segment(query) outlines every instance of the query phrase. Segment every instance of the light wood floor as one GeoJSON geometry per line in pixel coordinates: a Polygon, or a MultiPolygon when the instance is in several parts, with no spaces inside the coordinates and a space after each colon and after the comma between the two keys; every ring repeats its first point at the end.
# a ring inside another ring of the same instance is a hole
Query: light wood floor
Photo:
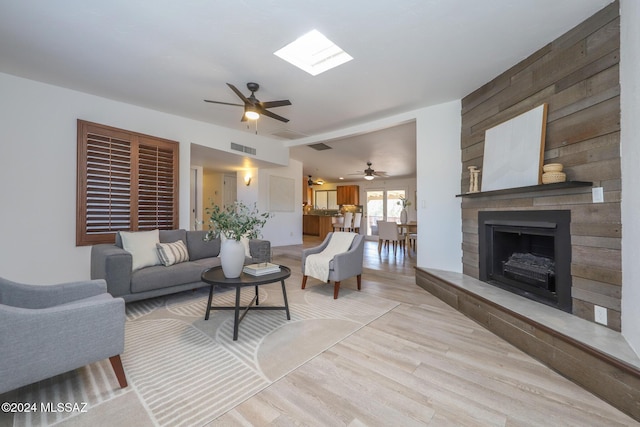
{"type": "MultiPolygon", "coordinates": [[[[608,404],[546,367],[445,304],[416,285],[414,275],[415,255],[377,253],[377,242],[366,242],[362,291],[402,303],[398,307],[354,333],[210,424],[216,425],[407,426],[413,425],[452,426],[611,426],[639,424],[608,404]]],[[[306,239],[303,246],[274,248],[274,261],[291,266],[293,273],[286,286],[300,286],[300,252],[302,248],[317,245],[318,239],[306,239]]],[[[355,279],[343,281],[343,287],[355,287],[355,279]]],[[[306,286],[329,286],[315,282],[306,286]]]]}

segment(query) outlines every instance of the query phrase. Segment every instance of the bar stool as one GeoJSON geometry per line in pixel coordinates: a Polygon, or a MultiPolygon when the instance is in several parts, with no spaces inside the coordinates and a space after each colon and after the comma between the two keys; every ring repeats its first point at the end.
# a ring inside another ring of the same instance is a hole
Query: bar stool
{"type": "Polygon", "coordinates": [[[353,213],[351,212],[346,212],[344,215],[344,219],[343,230],[346,231],[352,231],[353,229],[353,223],[352,225],[353,217],[353,213]]]}
{"type": "Polygon", "coordinates": [[[362,214],[361,212],[356,212],[358,213],[355,213],[353,221],[353,228],[354,232],[359,233],[361,224],[362,214]]]}
{"type": "Polygon", "coordinates": [[[334,232],[337,231],[342,231],[344,228],[344,217],[339,216],[335,216],[331,218],[332,223],[332,227],[334,232]]]}

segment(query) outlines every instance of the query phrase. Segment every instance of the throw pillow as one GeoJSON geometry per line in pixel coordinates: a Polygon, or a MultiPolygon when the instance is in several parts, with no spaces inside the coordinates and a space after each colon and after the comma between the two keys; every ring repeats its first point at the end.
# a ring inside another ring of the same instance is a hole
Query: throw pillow
{"type": "Polygon", "coordinates": [[[156,244],[159,243],[159,230],[151,230],[153,231],[133,232],[119,232],[122,243],[124,249],[132,254],[132,270],[134,271],[141,268],[161,264],[157,254],[156,244]]]}
{"type": "Polygon", "coordinates": [[[177,241],[172,243],[157,243],[156,246],[159,258],[162,264],[166,266],[170,266],[179,263],[189,261],[188,251],[186,246],[182,240],[177,241]]]}
{"type": "MultiPolygon", "coordinates": [[[[251,258],[252,256],[251,255],[249,243],[249,239],[247,237],[243,236],[242,235],[241,240],[240,240],[244,247],[245,251],[245,256],[251,258]]],[[[224,247],[224,243],[227,239],[225,235],[222,233],[220,233],[220,238],[221,244],[219,257],[222,252],[224,247]]]]}

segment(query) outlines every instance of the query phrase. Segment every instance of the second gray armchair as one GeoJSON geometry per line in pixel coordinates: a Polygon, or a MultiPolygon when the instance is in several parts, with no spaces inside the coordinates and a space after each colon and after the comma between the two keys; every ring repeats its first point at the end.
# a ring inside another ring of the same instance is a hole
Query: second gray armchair
{"type": "MultiPolygon", "coordinates": [[[[332,258],[328,260],[328,275],[327,282],[334,281],[334,299],[338,298],[341,281],[350,277],[357,277],[357,289],[361,291],[361,277],[363,269],[364,235],[356,234],[348,250],[338,254],[335,254],[332,258]]],[[[334,234],[341,234],[329,232],[320,246],[303,250],[302,255],[302,270],[303,278],[301,288],[305,289],[308,276],[305,271],[306,260],[309,255],[322,253],[327,248],[334,234]]]]}

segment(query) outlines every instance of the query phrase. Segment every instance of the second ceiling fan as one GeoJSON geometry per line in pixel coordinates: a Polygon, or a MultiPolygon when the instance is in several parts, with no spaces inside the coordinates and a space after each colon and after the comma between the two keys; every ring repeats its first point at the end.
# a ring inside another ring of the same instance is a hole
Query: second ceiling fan
{"type": "Polygon", "coordinates": [[[253,120],[257,119],[261,115],[275,119],[286,123],[290,120],[270,111],[267,109],[283,106],[291,105],[290,100],[285,100],[261,102],[255,97],[255,93],[259,88],[259,84],[252,82],[247,83],[247,87],[251,93],[248,97],[242,94],[233,84],[226,83],[243,102],[243,104],[230,103],[226,102],[209,100],[203,100],[206,102],[225,105],[240,106],[244,107],[244,112],[241,121],[245,121],[249,119],[253,120]]]}
{"type": "Polygon", "coordinates": [[[352,175],[363,175],[364,172],[364,176],[363,176],[365,180],[373,180],[375,176],[376,177],[388,177],[387,173],[383,171],[377,171],[371,168],[372,164],[371,162],[367,162],[367,169],[366,169],[362,172],[358,172],[354,174],[349,174],[352,175]]]}

